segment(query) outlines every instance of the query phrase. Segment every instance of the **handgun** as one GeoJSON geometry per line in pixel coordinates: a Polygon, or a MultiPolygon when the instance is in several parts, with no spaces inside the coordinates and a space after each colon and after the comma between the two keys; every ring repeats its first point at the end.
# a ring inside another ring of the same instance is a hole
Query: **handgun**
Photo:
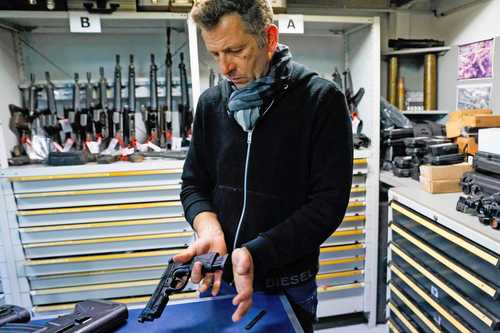
{"type": "Polygon", "coordinates": [[[166,306],[169,300],[169,296],[174,293],[182,291],[186,286],[191,275],[192,269],[196,262],[202,262],[202,274],[211,273],[218,271],[223,270],[226,263],[227,254],[222,256],[215,252],[209,252],[209,253],[194,257],[192,260],[186,263],[176,263],[171,259],[162,275],[159,283],[146,306],[143,310],[138,319],[140,323],[147,321],[152,321],[160,317],[166,306]]]}

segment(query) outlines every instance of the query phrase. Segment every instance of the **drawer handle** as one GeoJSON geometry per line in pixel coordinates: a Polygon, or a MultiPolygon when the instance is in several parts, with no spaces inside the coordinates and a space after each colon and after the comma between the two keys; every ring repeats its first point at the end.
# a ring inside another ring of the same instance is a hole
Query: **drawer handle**
{"type": "Polygon", "coordinates": [[[14,196],[18,199],[36,198],[47,197],[69,196],[90,195],[121,193],[140,192],[181,189],[181,184],[173,184],[171,185],[145,186],[141,187],[125,187],[113,188],[99,189],[87,190],[65,191],[61,191],[45,192],[35,193],[17,194],[14,196]]]}
{"type": "Polygon", "coordinates": [[[155,239],[170,238],[189,237],[193,235],[193,232],[182,232],[178,233],[168,233],[145,235],[141,235],[118,237],[98,238],[94,239],[74,240],[63,241],[53,242],[35,243],[23,245],[23,248],[36,248],[45,247],[62,246],[81,245],[85,244],[108,243],[119,242],[140,240],[155,239]]]}
{"type": "Polygon", "coordinates": [[[43,181],[56,180],[79,179],[95,178],[114,177],[135,176],[154,175],[171,174],[175,174],[182,173],[182,169],[162,169],[160,170],[149,170],[127,171],[105,172],[90,173],[72,174],[51,175],[39,176],[30,176],[8,177],[9,181],[14,182],[43,181]]]}
{"type": "Polygon", "coordinates": [[[364,270],[350,270],[348,271],[343,271],[330,273],[318,274],[317,276],[317,280],[322,280],[335,278],[339,278],[350,277],[359,276],[364,274],[364,270]]]}
{"type": "Polygon", "coordinates": [[[365,256],[358,256],[356,257],[347,258],[335,259],[330,259],[320,260],[320,266],[327,266],[344,264],[349,263],[353,263],[362,262],[365,260],[365,256]]]}
{"type": "Polygon", "coordinates": [[[149,203],[131,204],[113,205],[91,206],[76,208],[68,208],[46,209],[19,211],[18,210],[16,214],[19,216],[50,215],[54,214],[75,213],[93,212],[104,211],[122,210],[135,209],[158,208],[162,207],[166,207],[181,206],[180,201],[173,201],[171,202],[157,202],[149,203]]]}
{"type": "Polygon", "coordinates": [[[354,250],[364,249],[366,247],[364,243],[359,243],[355,244],[347,245],[333,246],[321,247],[320,249],[320,253],[324,253],[339,252],[354,250]]]}
{"type": "Polygon", "coordinates": [[[126,259],[140,258],[144,258],[156,256],[163,256],[174,255],[178,253],[182,249],[177,249],[173,250],[161,250],[141,252],[123,253],[114,254],[98,255],[92,255],[72,257],[65,258],[43,259],[36,259],[26,260],[24,263],[25,266],[37,266],[41,265],[62,264],[85,262],[126,259]]]}
{"type": "Polygon", "coordinates": [[[317,293],[336,292],[361,288],[365,287],[363,282],[359,282],[357,283],[348,284],[344,285],[326,286],[318,286],[317,291],[319,292],[317,293]]]}
{"type": "Polygon", "coordinates": [[[39,227],[27,227],[19,228],[19,232],[24,233],[44,232],[57,231],[69,230],[88,229],[98,228],[113,227],[134,226],[139,225],[147,225],[160,224],[171,223],[186,222],[187,224],[185,217],[167,217],[169,218],[148,219],[134,220],[116,221],[96,223],[82,223],[78,224],[62,225],[39,227]]]}

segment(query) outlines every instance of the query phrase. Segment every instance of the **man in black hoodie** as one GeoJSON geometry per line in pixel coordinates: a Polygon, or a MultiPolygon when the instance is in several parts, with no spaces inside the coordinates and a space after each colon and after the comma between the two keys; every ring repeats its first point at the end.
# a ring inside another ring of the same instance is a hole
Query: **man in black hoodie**
{"type": "MultiPolygon", "coordinates": [[[[193,7],[190,15],[201,29],[201,35],[209,52],[213,55],[225,80],[216,87],[207,90],[200,96],[195,117],[192,142],[184,167],[181,197],[187,221],[192,225],[198,236],[194,244],[173,259],[179,262],[189,261],[193,256],[208,252],[231,253],[232,273],[237,294],[232,301],[238,307],[232,317],[237,322],[251,307],[253,290],[281,291],[286,295],[304,330],[311,333],[316,313],[317,299],[315,277],[318,271],[319,247],[341,223],[348,203],[352,176],[352,139],[351,124],[344,96],[332,82],[322,79],[315,73],[293,61],[287,46],[278,43],[278,29],[272,22],[272,10],[267,0],[198,0],[193,7]]],[[[193,269],[192,280],[196,283],[201,282],[200,291],[206,291],[211,287],[213,295],[217,295],[221,287],[221,274],[201,275],[201,268],[198,263],[193,269]]]]}

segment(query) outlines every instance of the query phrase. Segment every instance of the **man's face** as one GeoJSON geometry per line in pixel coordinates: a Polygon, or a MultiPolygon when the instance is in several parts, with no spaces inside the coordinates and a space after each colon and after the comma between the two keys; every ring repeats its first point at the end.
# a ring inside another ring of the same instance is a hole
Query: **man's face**
{"type": "Polygon", "coordinates": [[[215,60],[218,64],[220,73],[224,75],[238,88],[242,88],[252,81],[261,77],[266,74],[273,53],[276,46],[277,41],[269,40],[274,38],[268,38],[267,44],[263,47],[259,47],[255,36],[248,33],[243,22],[238,14],[228,14],[221,18],[218,25],[210,31],[202,29],[201,35],[209,52],[215,57],[215,60]]]}

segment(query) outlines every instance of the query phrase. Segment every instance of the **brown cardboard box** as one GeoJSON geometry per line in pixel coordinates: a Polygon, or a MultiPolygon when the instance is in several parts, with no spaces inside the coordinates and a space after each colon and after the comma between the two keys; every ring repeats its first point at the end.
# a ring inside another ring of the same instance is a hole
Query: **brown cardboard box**
{"type": "Polygon", "coordinates": [[[461,129],[466,125],[463,124],[464,118],[469,116],[484,115],[491,115],[493,110],[487,109],[475,109],[473,110],[462,110],[451,112],[449,113],[449,117],[448,121],[446,125],[446,129],[447,137],[452,138],[459,137],[461,133],[461,129]]]}
{"type": "Polygon", "coordinates": [[[469,154],[474,155],[477,153],[478,149],[478,145],[475,138],[473,137],[458,137],[456,140],[460,152],[469,154]]]}
{"type": "Polygon", "coordinates": [[[500,125],[500,116],[498,115],[475,115],[471,116],[465,116],[463,119],[463,125],[469,127],[478,128],[499,127],[500,125]]]}
{"type": "Polygon", "coordinates": [[[460,110],[454,111],[449,113],[449,121],[461,120],[462,118],[466,116],[472,116],[480,114],[493,114],[493,111],[490,109],[463,109],[465,110],[460,110]]]}
{"type": "Polygon", "coordinates": [[[472,166],[469,164],[464,162],[464,163],[449,165],[440,166],[424,165],[420,165],[420,175],[430,181],[444,180],[457,179],[461,179],[464,173],[472,170],[472,166]]]}
{"type": "Polygon", "coordinates": [[[420,176],[420,183],[422,184],[422,188],[426,191],[432,193],[448,193],[461,192],[462,190],[460,184],[460,179],[438,180],[432,181],[424,177],[420,176]]]}

